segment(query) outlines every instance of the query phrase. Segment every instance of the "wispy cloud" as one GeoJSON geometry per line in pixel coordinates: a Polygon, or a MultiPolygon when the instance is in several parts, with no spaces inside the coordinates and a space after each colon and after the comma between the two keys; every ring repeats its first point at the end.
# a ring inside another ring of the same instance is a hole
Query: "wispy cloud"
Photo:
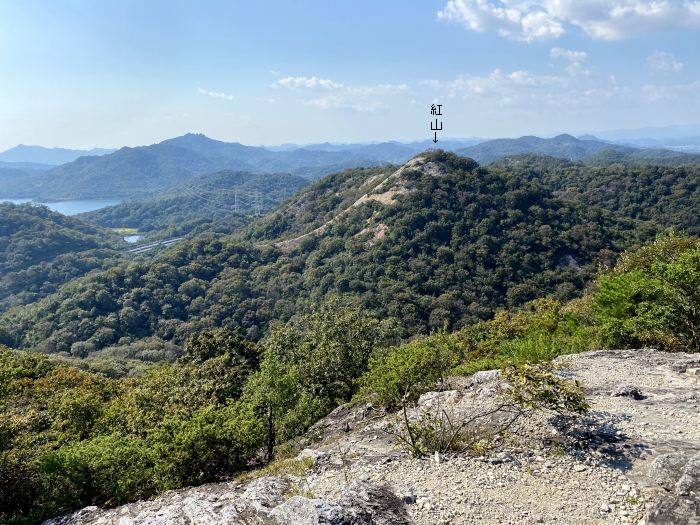
{"type": "Polygon", "coordinates": [[[647,60],[647,65],[652,71],[664,73],[678,73],[683,70],[684,64],[676,59],[676,58],[672,53],[657,51],[650,55],[647,60]]]}
{"type": "Polygon", "coordinates": [[[646,85],[642,87],[642,92],[646,100],[652,102],[674,100],[684,100],[688,102],[692,101],[696,106],[700,92],[700,81],[688,82],[690,83],[655,85],[646,85]]]}
{"type": "Polygon", "coordinates": [[[555,47],[550,50],[550,57],[554,59],[560,59],[569,62],[565,69],[570,75],[574,76],[583,74],[584,75],[590,75],[590,71],[584,67],[584,63],[588,58],[587,52],[570,50],[555,47]]]}
{"type": "Polygon", "coordinates": [[[588,56],[586,52],[569,50],[561,48],[552,48],[550,51],[550,56],[553,58],[561,58],[571,62],[583,62],[587,60],[588,56]]]}
{"type": "Polygon", "coordinates": [[[271,87],[284,87],[290,89],[311,89],[320,88],[328,90],[335,90],[344,88],[343,84],[333,81],[334,80],[320,78],[313,76],[315,77],[287,77],[279,80],[273,83],[271,87]]]}
{"type": "Polygon", "coordinates": [[[311,106],[324,110],[337,109],[347,110],[364,113],[371,113],[380,109],[385,106],[380,102],[375,100],[355,99],[343,94],[329,94],[321,97],[306,101],[305,104],[311,106]]]}
{"type": "Polygon", "coordinates": [[[314,76],[310,77],[300,76],[298,77],[287,77],[272,83],[272,88],[285,88],[289,90],[307,92],[314,97],[304,101],[304,104],[325,110],[338,109],[360,112],[374,112],[386,106],[382,98],[391,95],[410,91],[406,84],[380,84],[365,86],[352,86],[335,81],[314,76]]]}
{"type": "Polygon", "coordinates": [[[227,100],[233,100],[236,96],[222,92],[217,92],[206,90],[200,87],[197,91],[201,95],[227,100]]]}
{"type": "Polygon", "coordinates": [[[427,86],[444,92],[447,97],[461,97],[465,98],[480,97],[499,99],[506,103],[514,97],[526,92],[547,89],[566,82],[566,78],[544,75],[536,75],[524,70],[519,70],[508,73],[496,68],[489,74],[485,76],[473,75],[462,75],[450,81],[427,80],[422,83],[427,86]]]}
{"type": "Polygon", "coordinates": [[[612,80],[605,82],[598,81],[594,83],[583,78],[575,78],[569,75],[540,75],[524,70],[508,72],[496,69],[487,75],[462,75],[450,81],[427,80],[422,83],[443,96],[450,98],[461,98],[465,100],[479,100],[485,103],[500,107],[521,108],[565,107],[594,105],[606,100],[624,95],[629,89],[618,85],[612,80]]]}
{"type": "Polygon", "coordinates": [[[590,1],[574,0],[449,0],[443,9],[437,13],[440,19],[462,23],[472,31],[495,32],[505,38],[528,42],[558,38],[567,32],[568,28],[575,27],[591,38],[599,40],[616,40],[674,29],[700,27],[700,0],[596,0],[590,1]]]}

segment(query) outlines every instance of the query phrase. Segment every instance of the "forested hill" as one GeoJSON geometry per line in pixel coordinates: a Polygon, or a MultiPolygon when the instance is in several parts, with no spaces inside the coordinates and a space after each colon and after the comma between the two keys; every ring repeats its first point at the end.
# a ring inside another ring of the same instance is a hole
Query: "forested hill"
{"type": "Polygon", "coordinates": [[[607,166],[595,167],[548,157],[529,155],[523,155],[501,159],[494,165],[517,176],[539,181],[564,199],[601,207],[619,215],[653,222],[663,226],[676,228],[692,235],[700,235],[700,220],[697,215],[700,208],[700,163],[675,166],[661,166],[652,164],[618,163],[607,166]]]}
{"type": "Polygon", "coordinates": [[[568,299],[578,293],[602,264],[613,264],[616,252],[654,234],[654,230],[597,208],[559,199],[536,180],[528,180],[494,168],[481,168],[472,160],[441,152],[420,155],[399,169],[357,169],[331,176],[312,186],[235,238],[197,238],[183,243],[147,263],[135,260],[74,282],[31,307],[13,310],[0,317],[0,338],[9,345],[36,348],[49,352],[86,352],[151,336],[181,343],[188,334],[215,325],[240,327],[251,340],[261,338],[271,320],[285,320],[336,294],[352,297],[367,310],[398,321],[408,335],[446,327],[457,327],[491,316],[498,306],[515,305],[546,294],[568,299]]]}
{"type": "Polygon", "coordinates": [[[53,292],[63,283],[80,276],[95,268],[102,268],[106,259],[114,257],[123,244],[123,240],[109,231],[83,221],[54,212],[45,207],[28,204],[16,205],[9,203],[0,203],[0,311],[14,304],[25,304],[53,292]]]}
{"type": "Polygon", "coordinates": [[[222,231],[231,232],[250,222],[253,216],[268,211],[310,183],[307,178],[286,174],[254,174],[229,170],[200,176],[166,191],[159,196],[124,202],[118,205],[83,214],[81,218],[109,228],[135,228],[147,238],[180,236],[213,228],[222,231]]]}

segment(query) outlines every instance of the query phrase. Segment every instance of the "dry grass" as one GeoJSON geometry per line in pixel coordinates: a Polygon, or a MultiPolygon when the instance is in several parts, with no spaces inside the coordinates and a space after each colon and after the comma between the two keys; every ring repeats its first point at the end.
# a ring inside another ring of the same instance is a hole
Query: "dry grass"
{"type": "Polygon", "coordinates": [[[242,482],[248,481],[266,476],[277,476],[275,477],[287,476],[302,477],[306,475],[313,465],[314,461],[310,458],[305,458],[300,460],[292,459],[283,459],[275,460],[262,468],[246,472],[239,475],[236,480],[242,482]]]}

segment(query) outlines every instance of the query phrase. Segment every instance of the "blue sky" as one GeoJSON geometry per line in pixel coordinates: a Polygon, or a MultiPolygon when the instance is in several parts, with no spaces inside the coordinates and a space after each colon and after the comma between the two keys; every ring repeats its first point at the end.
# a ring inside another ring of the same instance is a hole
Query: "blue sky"
{"type": "Polygon", "coordinates": [[[436,100],[444,105],[444,137],[497,137],[700,123],[700,0],[437,0],[229,1],[63,1],[0,0],[0,150],[19,143],[69,147],[106,147],[147,144],[192,131],[247,144],[330,141],[417,140],[429,137],[429,105],[436,100]]]}

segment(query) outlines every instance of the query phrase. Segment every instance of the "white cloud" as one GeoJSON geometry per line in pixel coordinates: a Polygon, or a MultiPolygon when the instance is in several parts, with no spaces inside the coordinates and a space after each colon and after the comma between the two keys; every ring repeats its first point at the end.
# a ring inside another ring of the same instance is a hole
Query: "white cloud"
{"type": "Polygon", "coordinates": [[[566,60],[570,62],[582,62],[586,61],[588,57],[587,53],[581,51],[577,51],[569,50],[561,48],[552,48],[550,51],[550,56],[553,58],[561,58],[566,60]]]}
{"type": "Polygon", "coordinates": [[[304,103],[310,106],[325,110],[336,109],[340,109],[366,113],[374,112],[385,106],[377,100],[355,99],[343,94],[329,94],[322,97],[310,100],[304,103]]]}
{"type": "MultiPolygon", "coordinates": [[[[500,108],[506,108],[511,115],[524,114],[536,116],[550,114],[567,114],[588,115],[592,112],[626,108],[632,112],[656,104],[666,112],[669,107],[700,108],[700,81],[676,83],[671,82],[642,85],[624,85],[613,75],[605,77],[593,76],[573,76],[563,73],[559,75],[543,75],[523,70],[509,72],[496,69],[485,75],[462,75],[451,80],[426,80],[420,83],[426,91],[426,98],[435,96],[441,101],[452,98],[462,99],[464,105],[496,111],[500,108]]],[[[565,58],[573,63],[578,59],[583,59],[582,55],[555,51],[549,55],[565,58]]]]}
{"type": "Polygon", "coordinates": [[[197,92],[201,95],[209,96],[214,98],[218,98],[228,100],[232,100],[236,97],[233,95],[221,92],[215,92],[206,90],[200,87],[197,92]]]}
{"type": "Polygon", "coordinates": [[[351,94],[366,96],[376,96],[406,92],[410,89],[406,84],[378,84],[373,86],[349,87],[347,88],[347,92],[351,94]]]}
{"type": "Polygon", "coordinates": [[[671,53],[658,51],[653,53],[648,57],[647,62],[648,67],[653,71],[665,73],[678,73],[682,71],[684,64],[676,59],[676,57],[671,53]]]}
{"type": "Polygon", "coordinates": [[[344,88],[343,84],[327,79],[318,78],[314,76],[315,77],[287,77],[279,80],[272,84],[273,87],[283,87],[291,89],[309,89],[322,88],[328,90],[335,90],[344,88]]]}
{"type": "Polygon", "coordinates": [[[590,71],[584,68],[583,64],[588,58],[587,52],[569,50],[561,48],[552,48],[550,51],[550,57],[554,59],[560,59],[569,62],[565,69],[571,76],[583,75],[590,76],[590,71]]]}
{"type": "Polygon", "coordinates": [[[316,97],[303,102],[307,105],[326,110],[335,109],[341,109],[359,112],[373,112],[383,108],[384,104],[381,99],[389,95],[408,92],[410,88],[405,84],[379,84],[367,86],[349,86],[332,80],[315,77],[288,77],[271,84],[275,88],[283,87],[295,91],[309,91],[315,93],[316,97]],[[318,91],[326,93],[321,95],[318,91]]]}
{"type": "Polygon", "coordinates": [[[460,97],[465,99],[478,98],[489,99],[500,105],[511,105],[527,101],[532,101],[546,95],[554,88],[567,82],[567,78],[544,75],[535,75],[527,71],[519,70],[508,73],[496,68],[488,76],[462,75],[452,81],[444,82],[432,80],[423,83],[428,86],[443,92],[448,97],[460,97]]]}
{"type": "Polygon", "coordinates": [[[529,108],[533,109],[549,107],[558,108],[587,107],[598,104],[603,100],[621,97],[628,93],[630,89],[617,85],[614,81],[604,82],[599,80],[595,82],[582,78],[575,78],[569,75],[540,75],[522,70],[507,72],[497,69],[485,76],[463,75],[453,80],[445,82],[433,80],[424,81],[423,84],[446,97],[458,97],[467,100],[479,100],[486,104],[517,109],[529,108]]]}
{"type": "Polygon", "coordinates": [[[529,87],[542,87],[551,86],[562,82],[561,78],[553,76],[537,76],[527,71],[521,70],[514,71],[510,73],[506,73],[499,69],[495,69],[487,76],[467,76],[463,75],[452,81],[446,84],[449,96],[455,96],[461,93],[467,94],[482,95],[494,94],[505,89],[529,87]]]}
{"type": "Polygon", "coordinates": [[[642,87],[642,93],[645,100],[652,102],[674,100],[683,100],[696,102],[700,93],[700,81],[695,81],[690,83],[663,85],[646,85],[642,87]]]}
{"type": "Polygon", "coordinates": [[[537,6],[537,2],[533,2],[510,0],[449,0],[445,8],[438,12],[438,17],[443,20],[462,22],[470,29],[476,31],[494,31],[504,37],[524,41],[530,41],[557,38],[563,34],[565,30],[561,22],[547,13],[542,6],[537,6]]]}
{"type": "Polygon", "coordinates": [[[527,42],[557,38],[564,34],[569,26],[576,26],[593,39],[614,40],[674,29],[700,27],[700,0],[449,0],[444,8],[438,12],[438,18],[462,23],[471,30],[496,32],[504,37],[527,42]]]}

